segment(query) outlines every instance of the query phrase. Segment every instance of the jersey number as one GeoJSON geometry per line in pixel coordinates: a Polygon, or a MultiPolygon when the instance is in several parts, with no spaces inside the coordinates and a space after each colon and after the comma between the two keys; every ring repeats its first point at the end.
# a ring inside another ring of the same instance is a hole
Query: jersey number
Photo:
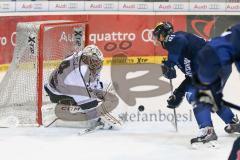
{"type": "Polygon", "coordinates": [[[170,35],[168,39],[169,42],[171,42],[175,36],[176,35],[170,35]]]}

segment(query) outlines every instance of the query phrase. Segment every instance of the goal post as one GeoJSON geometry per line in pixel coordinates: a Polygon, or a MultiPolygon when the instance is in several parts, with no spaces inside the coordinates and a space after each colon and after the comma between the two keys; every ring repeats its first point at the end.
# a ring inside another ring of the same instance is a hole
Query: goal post
{"type": "Polygon", "coordinates": [[[83,49],[87,43],[88,31],[88,27],[86,22],[60,21],[54,21],[26,22],[19,23],[17,24],[16,37],[16,46],[14,50],[13,58],[11,64],[0,85],[0,126],[4,126],[8,127],[9,125],[24,126],[37,126],[42,125],[42,113],[41,111],[42,105],[50,103],[49,99],[43,89],[44,83],[47,83],[49,77],[54,68],[65,58],[73,53],[83,49]]]}

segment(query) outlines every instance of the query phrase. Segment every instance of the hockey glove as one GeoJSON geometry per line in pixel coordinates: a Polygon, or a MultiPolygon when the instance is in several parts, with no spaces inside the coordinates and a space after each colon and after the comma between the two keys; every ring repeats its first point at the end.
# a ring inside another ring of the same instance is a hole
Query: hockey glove
{"type": "Polygon", "coordinates": [[[172,63],[168,62],[169,61],[164,61],[163,63],[164,65],[162,67],[164,77],[168,79],[172,79],[176,78],[176,71],[172,63]]]}
{"type": "Polygon", "coordinates": [[[185,93],[183,93],[177,90],[177,89],[172,93],[174,94],[170,96],[167,101],[168,105],[166,106],[171,109],[177,108],[181,103],[184,97],[185,93]]]}

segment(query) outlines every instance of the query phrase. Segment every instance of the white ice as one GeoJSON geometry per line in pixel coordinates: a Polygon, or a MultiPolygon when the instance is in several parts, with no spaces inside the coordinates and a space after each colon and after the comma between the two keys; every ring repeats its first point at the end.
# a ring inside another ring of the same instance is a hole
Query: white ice
{"type": "MultiPolygon", "coordinates": [[[[233,142],[238,135],[229,135],[225,133],[223,129],[225,125],[215,114],[212,116],[216,132],[219,138],[218,142],[220,146],[218,149],[206,148],[199,150],[193,150],[190,146],[189,140],[197,134],[198,130],[192,111],[192,107],[184,100],[183,104],[177,109],[177,113],[181,116],[185,115],[178,123],[179,130],[176,134],[174,127],[171,122],[173,110],[166,109],[166,100],[170,93],[163,96],[141,99],[137,99],[137,103],[135,107],[128,107],[122,100],[120,104],[129,115],[128,120],[125,125],[121,130],[105,131],[102,130],[82,136],[78,136],[79,128],[0,128],[0,160],[45,160],[49,159],[64,160],[194,160],[226,160],[230,152],[233,142]],[[137,117],[138,112],[136,106],[141,104],[145,106],[145,111],[139,113],[139,117],[137,117]],[[169,117],[164,120],[159,115],[159,110],[169,117]],[[158,121],[153,118],[150,122],[150,114],[154,114],[158,115],[158,121]],[[146,123],[146,115],[148,120],[146,123]]],[[[240,88],[239,79],[239,74],[234,70],[230,78],[224,91],[225,98],[233,102],[239,104],[239,92],[240,88]]],[[[109,68],[105,67],[103,73],[105,82],[110,80],[109,68]]],[[[181,73],[178,73],[179,77],[173,81],[175,87],[180,83],[183,77],[181,73]]]]}

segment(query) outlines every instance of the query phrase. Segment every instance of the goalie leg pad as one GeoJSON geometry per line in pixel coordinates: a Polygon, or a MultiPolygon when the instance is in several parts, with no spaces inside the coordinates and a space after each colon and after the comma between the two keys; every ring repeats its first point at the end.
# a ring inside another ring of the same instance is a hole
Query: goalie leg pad
{"type": "Polygon", "coordinates": [[[56,105],[55,112],[56,115],[59,119],[67,121],[86,121],[94,119],[99,117],[111,111],[116,108],[119,102],[118,98],[115,94],[109,93],[107,93],[103,101],[96,107],[92,109],[90,109],[85,112],[82,110],[81,106],[72,105],[58,104],[56,105]],[[105,110],[103,112],[103,106],[105,110]],[[76,111],[73,111],[74,110],[76,111]]]}

